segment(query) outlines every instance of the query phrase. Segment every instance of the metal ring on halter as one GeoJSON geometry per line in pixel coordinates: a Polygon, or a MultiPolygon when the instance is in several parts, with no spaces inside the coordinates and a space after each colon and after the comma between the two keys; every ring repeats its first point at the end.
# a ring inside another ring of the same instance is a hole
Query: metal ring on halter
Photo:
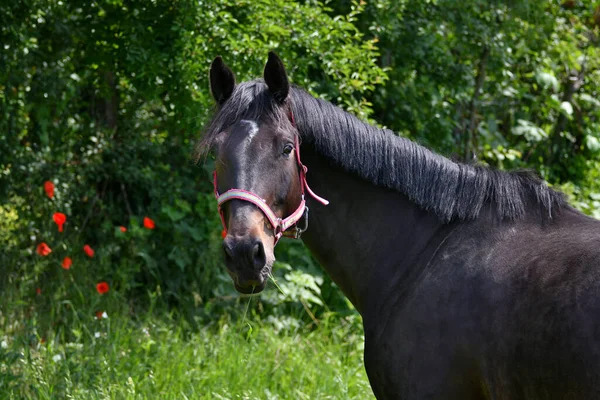
{"type": "MultiPolygon", "coordinates": [[[[301,221],[303,222],[303,226],[301,228],[298,223],[296,224],[297,232],[297,237],[299,238],[301,234],[305,232],[308,228],[309,222],[309,209],[306,205],[301,221]]],[[[297,221],[300,222],[300,221],[301,220],[297,221]]]]}

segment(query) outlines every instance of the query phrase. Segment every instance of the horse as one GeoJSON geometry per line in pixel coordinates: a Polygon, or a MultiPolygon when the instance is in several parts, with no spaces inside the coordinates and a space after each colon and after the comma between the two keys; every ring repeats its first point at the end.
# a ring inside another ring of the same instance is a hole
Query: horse
{"type": "Polygon", "coordinates": [[[364,122],[349,113],[290,84],[283,62],[271,51],[262,78],[240,83],[220,56],[210,66],[210,90],[216,102],[215,114],[197,145],[198,157],[211,153],[215,156],[214,190],[226,235],[223,241],[224,264],[239,293],[257,293],[264,289],[273,264],[275,243],[283,236],[299,238],[362,316],[365,339],[364,364],[374,395],[379,399],[600,399],[600,222],[570,207],[564,195],[548,187],[543,181],[527,170],[508,172],[452,161],[414,142],[364,122]]]}

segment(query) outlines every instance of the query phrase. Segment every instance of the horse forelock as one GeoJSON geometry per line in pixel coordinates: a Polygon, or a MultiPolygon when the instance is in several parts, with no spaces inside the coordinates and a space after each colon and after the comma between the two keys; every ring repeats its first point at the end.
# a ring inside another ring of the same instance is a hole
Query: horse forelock
{"type": "Polygon", "coordinates": [[[266,85],[262,79],[255,80],[241,83],[237,85],[229,99],[216,110],[213,118],[208,124],[202,137],[196,148],[196,161],[212,150],[217,142],[218,136],[233,125],[243,120],[249,121],[262,122],[266,121],[270,124],[281,126],[285,125],[286,121],[289,123],[285,109],[279,105],[272,95],[270,94],[266,85]]]}

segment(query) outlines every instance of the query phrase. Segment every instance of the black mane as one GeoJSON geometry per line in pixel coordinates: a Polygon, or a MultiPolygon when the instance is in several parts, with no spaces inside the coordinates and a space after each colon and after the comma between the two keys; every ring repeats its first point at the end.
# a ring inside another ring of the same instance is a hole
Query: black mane
{"type": "MultiPolygon", "coordinates": [[[[436,214],[444,222],[456,219],[462,220],[476,218],[485,204],[494,204],[498,219],[515,220],[524,217],[528,205],[537,204],[548,216],[567,203],[563,195],[547,187],[545,183],[528,172],[506,172],[454,162],[404,138],[396,136],[392,131],[371,126],[328,102],[315,98],[303,90],[293,86],[290,92],[290,104],[297,128],[304,143],[312,145],[317,152],[330,159],[346,170],[354,173],[376,185],[396,190],[406,195],[419,206],[436,214]]],[[[204,137],[198,147],[198,157],[213,146],[217,135],[232,123],[241,119],[263,120],[267,118],[278,123],[289,123],[288,111],[277,104],[268,91],[263,81],[259,79],[237,85],[232,95],[223,105],[209,125],[204,137]]]]}

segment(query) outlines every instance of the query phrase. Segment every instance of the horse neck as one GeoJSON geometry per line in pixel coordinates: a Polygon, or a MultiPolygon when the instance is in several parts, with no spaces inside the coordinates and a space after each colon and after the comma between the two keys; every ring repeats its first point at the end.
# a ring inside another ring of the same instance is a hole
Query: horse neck
{"type": "Polygon", "coordinates": [[[363,316],[367,309],[379,306],[377,302],[386,291],[404,290],[410,284],[411,278],[433,255],[450,230],[451,226],[442,224],[438,218],[415,205],[404,195],[394,191],[376,186],[334,166],[305,144],[301,149],[303,162],[308,168],[307,182],[316,193],[330,201],[329,206],[324,206],[308,197],[310,212],[310,223],[308,231],[303,235],[303,240],[311,252],[330,276],[363,316]]]}

